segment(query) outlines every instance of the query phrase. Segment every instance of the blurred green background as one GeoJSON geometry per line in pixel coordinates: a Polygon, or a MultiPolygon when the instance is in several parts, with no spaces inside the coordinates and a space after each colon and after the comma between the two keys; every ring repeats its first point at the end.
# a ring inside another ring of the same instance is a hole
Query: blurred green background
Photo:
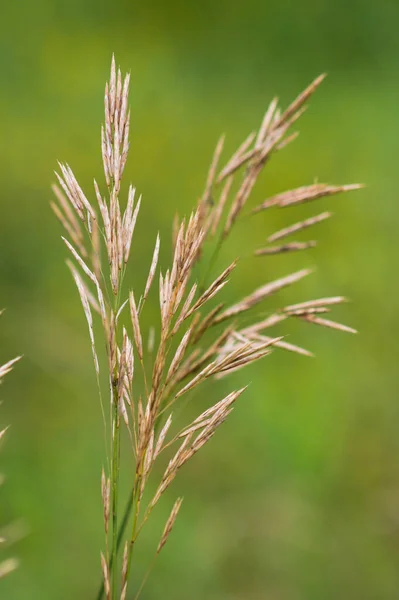
{"type": "MultiPolygon", "coordinates": [[[[284,106],[321,71],[329,74],[300,123],[301,137],[271,163],[254,193],[252,203],[278,191],[318,180],[337,183],[366,182],[366,190],[307,207],[306,215],[331,206],[336,217],[318,229],[319,247],[304,254],[252,260],[230,287],[234,296],[299,267],[316,265],[314,276],[279,295],[279,304],[342,292],[354,302],[336,311],[336,318],[361,330],[357,337],[306,325],[291,328],[290,339],[316,352],[316,359],[278,353],[218,386],[218,397],[249,379],[253,382],[226,425],[177,480],[144,537],[137,572],[144,571],[174,497],[183,493],[185,501],[178,523],[143,595],[144,599],[241,600],[397,599],[399,595],[399,467],[398,252],[399,10],[397,0],[268,0],[183,2],[159,0],[138,3],[121,0],[18,0],[1,5],[0,171],[1,189],[0,305],[8,308],[0,323],[0,360],[24,353],[24,360],[1,386],[1,424],[12,424],[2,449],[0,469],[8,477],[0,492],[0,518],[26,533],[11,551],[22,559],[19,571],[0,584],[0,597],[8,600],[93,599],[99,578],[99,553],[103,543],[99,483],[103,454],[102,427],[85,321],[74,285],[64,262],[66,250],[60,239],[61,229],[49,209],[50,189],[57,158],[69,162],[88,193],[94,175],[101,179],[99,127],[103,117],[103,89],[113,51],[124,70],[132,70],[132,148],[126,174],[143,194],[144,202],[134,241],[130,283],[142,286],[158,229],[163,241],[163,265],[169,256],[170,225],[176,208],[186,213],[201,193],[213,148],[220,133],[227,132],[226,157],[259,122],[270,99],[278,93],[284,106]]],[[[292,222],[294,213],[270,214],[238,228],[223,260],[262,242],[275,227],[292,222]]]]}

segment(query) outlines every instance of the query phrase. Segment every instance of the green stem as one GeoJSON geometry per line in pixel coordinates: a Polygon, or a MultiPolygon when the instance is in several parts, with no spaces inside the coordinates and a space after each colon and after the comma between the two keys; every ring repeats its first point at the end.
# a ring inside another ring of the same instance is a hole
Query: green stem
{"type": "MultiPolygon", "coordinates": [[[[138,513],[138,505],[134,506],[138,501],[137,482],[136,480],[133,488],[129,495],[125,508],[118,532],[113,532],[113,550],[109,565],[109,569],[112,574],[112,581],[115,582],[115,566],[117,554],[120,549],[130,517],[134,507],[134,516],[133,523],[132,536],[130,544],[130,553],[128,565],[128,575],[130,571],[130,564],[132,559],[134,543],[134,539],[136,534],[138,513]]],[[[225,238],[222,233],[219,238],[211,257],[205,274],[200,285],[200,294],[205,285],[207,280],[217,260],[225,238]]],[[[104,583],[102,582],[95,600],[102,600],[104,592],[104,583]]],[[[142,305],[139,308],[141,313],[142,305]]],[[[159,426],[159,421],[155,427],[159,426]]]]}
{"type": "MultiPolygon", "coordinates": [[[[141,478],[141,474],[139,471],[136,476],[131,506],[133,511],[133,520],[131,537],[128,554],[127,568],[126,581],[128,581],[131,569],[133,554],[134,546],[135,542],[138,519],[140,508],[140,496],[141,478]]],[[[141,464],[138,468],[141,469],[141,464]]]]}
{"type": "MultiPolygon", "coordinates": [[[[112,553],[109,568],[111,573],[111,564],[116,565],[118,546],[118,495],[119,473],[120,451],[120,441],[119,420],[117,396],[117,378],[114,378],[112,383],[113,397],[113,421],[112,444],[113,448],[112,457],[112,535],[112,553]]],[[[116,600],[117,593],[116,570],[115,567],[112,571],[112,582],[111,586],[112,590],[112,599],[116,600]]]]}
{"type": "MultiPolygon", "coordinates": [[[[121,522],[120,521],[119,529],[117,537],[117,553],[121,546],[131,512],[132,505],[131,501],[134,491],[134,485],[127,501],[121,522]]],[[[104,592],[104,582],[102,582],[96,597],[96,600],[102,600],[104,592]]],[[[112,572],[114,563],[112,555],[111,557],[109,567],[110,572],[112,572]]]]}

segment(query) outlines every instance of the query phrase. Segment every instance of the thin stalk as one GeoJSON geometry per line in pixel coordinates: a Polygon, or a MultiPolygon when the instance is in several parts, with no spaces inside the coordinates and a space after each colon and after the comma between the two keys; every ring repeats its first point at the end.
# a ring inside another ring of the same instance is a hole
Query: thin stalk
{"type": "MultiPolygon", "coordinates": [[[[119,527],[116,544],[116,552],[119,552],[133,508],[136,501],[139,509],[138,495],[140,483],[139,484],[136,479],[128,498],[119,527]]],[[[137,531],[138,512],[135,507],[135,516],[132,527],[132,535],[130,543],[130,554],[129,559],[132,560],[134,543],[138,532],[141,528],[141,525],[137,531]]],[[[102,600],[104,593],[104,582],[102,582],[96,597],[96,600],[102,600]]],[[[109,567],[110,572],[115,576],[114,562],[115,558],[111,556],[109,567]]],[[[154,431],[155,435],[161,423],[159,421],[155,424],[154,431]]],[[[128,569],[127,573],[129,574],[130,570],[130,565],[128,562],[128,569]]]]}
{"type": "MultiPolygon", "coordinates": [[[[112,524],[113,528],[112,539],[112,549],[110,565],[110,572],[111,570],[111,564],[116,564],[118,548],[118,495],[119,473],[120,451],[120,437],[119,420],[117,396],[117,380],[115,377],[112,383],[113,409],[112,464],[112,524]]],[[[117,590],[116,573],[116,569],[112,569],[112,596],[113,600],[116,600],[117,590]]]]}
{"type": "Polygon", "coordinates": [[[147,570],[139,588],[134,598],[134,600],[138,600],[152,570],[155,564],[158,555],[158,551],[154,556],[147,570]]]}
{"type": "Polygon", "coordinates": [[[140,511],[140,490],[142,477],[141,474],[141,464],[139,467],[139,471],[136,476],[135,486],[134,487],[132,499],[133,520],[131,537],[130,542],[128,553],[127,570],[126,581],[128,581],[131,569],[134,547],[136,537],[136,533],[139,513],[140,511]]]}
{"type": "MultiPolygon", "coordinates": [[[[131,497],[134,491],[132,490],[125,508],[122,519],[120,523],[117,538],[117,554],[120,549],[124,534],[129,520],[131,508],[131,497]]],[[[102,600],[104,592],[104,582],[102,582],[97,593],[96,600],[102,600]]],[[[115,570],[113,569],[114,563],[114,558],[112,555],[109,562],[109,572],[114,574],[115,570]]]]}
{"type": "MultiPolygon", "coordinates": [[[[115,553],[113,550],[109,564],[109,569],[112,576],[112,581],[115,581],[115,570],[116,558],[121,546],[128,523],[134,508],[134,515],[132,529],[132,535],[130,543],[127,579],[130,572],[130,566],[133,554],[133,550],[135,538],[137,531],[137,521],[138,517],[137,506],[138,501],[136,487],[137,489],[137,480],[135,482],[128,498],[116,537],[116,548],[115,553]]],[[[225,239],[222,231],[212,254],[200,286],[200,294],[202,288],[205,289],[206,282],[219,256],[220,251],[225,239]]],[[[102,600],[104,592],[104,583],[102,582],[95,600],[102,600]]],[[[160,421],[159,419],[155,425],[155,433],[159,427],[160,421]]],[[[143,303],[139,303],[139,313],[141,313],[143,303]]],[[[115,540],[115,534],[113,534],[113,543],[115,540]]],[[[145,377],[144,365],[143,367],[144,377],[145,377]]],[[[144,382],[147,388],[147,382],[144,382]]],[[[114,550],[114,542],[113,549],[114,550]]]]}

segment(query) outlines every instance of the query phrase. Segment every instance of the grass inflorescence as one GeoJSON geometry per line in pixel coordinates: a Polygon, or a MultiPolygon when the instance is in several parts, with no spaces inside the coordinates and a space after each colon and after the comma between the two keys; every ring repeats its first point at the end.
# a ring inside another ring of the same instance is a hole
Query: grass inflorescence
{"type": "MultiPolygon", "coordinates": [[[[214,279],[209,279],[220,255],[220,250],[237,222],[244,214],[254,188],[264,168],[273,156],[297,138],[291,129],[305,110],[307,102],[325,77],[320,76],[282,112],[276,98],[271,102],[258,130],[250,134],[228,160],[221,165],[225,136],[217,142],[203,193],[190,215],[183,219],[175,218],[173,229],[173,258],[169,267],[159,268],[160,237],[156,237],[153,255],[149,257],[148,277],[143,290],[134,289],[124,296],[123,279],[129,264],[133,235],[138,224],[141,199],[133,185],[129,187],[126,202],[121,199],[121,183],[129,151],[129,74],[123,77],[113,58],[110,77],[105,89],[105,122],[101,131],[101,147],[105,180],[104,187],[94,181],[93,199],[89,201],[68,165],[59,163],[58,184],[53,186],[57,201],[52,206],[66,233],[64,240],[71,257],[68,264],[77,286],[87,321],[99,391],[102,398],[100,374],[106,373],[109,383],[109,398],[103,407],[109,442],[109,463],[104,466],[101,479],[105,540],[101,561],[103,584],[97,598],[124,600],[128,595],[138,598],[145,582],[137,582],[134,596],[132,570],[137,541],[152,512],[181,469],[210,440],[232,411],[245,387],[232,391],[225,398],[215,398],[207,409],[179,429],[175,427],[173,411],[206,380],[226,376],[280,349],[308,356],[311,352],[286,340],[283,335],[272,335],[267,331],[291,319],[351,332],[355,330],[325,317],[335,305],[345,301],[341,296],[321,298],[283,307],[264,318],[257,311],[269,297],[307,277],[313,269],[303,269],[270,282],[260,281],[257,288],[228,306],[218,300],[220,292],[234,275],[241,258],[233,257],[214,279]],[[131,455],[122,458],[130,463],[132,491],[124,513],[120,512],[121,428],[126,429],[131,442],[131,455]],[[142,331],[142,315],[149,294],[157,284],[159,293],[159,317],[148,332],[142,331]],[[144,495],[155,463],[166,450],[172,454],[152,493],[144,495]],[[108,362],[100,365],[93,319],[101,321],[108,362]],[[210,254],[204,251],[205,245],[213,245],[210,262],[203,270],[207,275],[202,281],[196,281],[194,267],[210,254]]],[[[268,237],[267,245],[256,250],[254,261],[264,260],[260,256],[305,250],[316,245],[316,241],[285,241],[295,234],[314,227],[332,216],[329,211],[286,226],[268,237]]],[[[253,214],[273,209],[282,209],[356,189],[358,185],[336,186],[318,183],[283,192],[267,199],[252,210],[253,214]]],[[[181,509],[182,499],[178,498],[172,508],[155,552],[155,557],[163,550],[181,509]]]]}

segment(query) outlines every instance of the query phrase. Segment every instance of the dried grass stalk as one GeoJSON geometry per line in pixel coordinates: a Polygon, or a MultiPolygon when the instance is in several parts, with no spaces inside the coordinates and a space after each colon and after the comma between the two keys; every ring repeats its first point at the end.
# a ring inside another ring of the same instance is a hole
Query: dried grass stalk
{"type": "MultiPolygon", "coordinates": [[[[227,236],[231,234],[265,166],[275,153],[294,140],[297,134],[288,131],[306,109],[305,104],[324,78],[319,76],[284,112],[279,108],[277,98],[271,102],[258,130],[248,136],[218,173],[224,141],[221,137],[214,152],[203,193],[194,211],[186,218],[175,217],[173,227],[173,260],[159,274],[159,316],[147,332],[143,331],[141,314],[152,286],[157,279],[160,241],[157,237],[144,290],[132,289],[127,296],[123,286],[123,278],[130,259],[133,235],[142,201],[133,186],[129,185],[126,202],[119,197],[129,148],[130,113],[128,103],[130,75],[123,77],[113,58],[104,98],[105,119],[101,132],[101,144],[106,194],[94,180],[94,203],[82,190],[69,166],[60,163],[59,187],[54,187],[57,203],[53,203],[53,209],[71,241],[63,239],[74,260],[69,265],[78,289],[87,321],[97,376],[100,368],[95,341],[94,316],[100,314],[107,356],[106,369],[110,384],[110,416],[107,425],[110,442],[111,467],[102,473],[101,485],[106,539],[101,561],[104,582],[97,598],[125,599],[129,593],[131,567],[137,540],[152,511],[181,468],[210,440],[229,415],[244,388],[233,391],[220,401],[211,400],[194,421],[175,432],[171,409],[210,379],[226,376],[280,349],[308,356],[310,352],[285,340],[281,335],[270,337],[263,332],[291,318],[347,331],[352,329],[319,317],[344,299],[339,296],[304,302],[272,310],[266,318],[255,309],[276,293],[308,276],[312,269],[303,269],[262,285],[242,298],[236,298],[228,309],[220,299],[220,293],[235,273],[239,258],[212,279],[211,274],[227,236]],[[131,443],[132,490],[125,514],[121,520],[119,506],[119,483],[121,444],[121,429],[126,427],[131,443]],[[172,455],[149,503],[145,493],[159,455],[174,446],[172,455]],[[204,245],[209,244],[221,229],[202,282],[196,280],[194,266],[204,261],[204,245]],[[123,547],[121,577],[116,576],[117,559],[123,547]],[[242,323],[243,313],[254,311],[249,323],[242,323]],[[132,530],[127,535],[125,526],[131,514],[132,530]],[[143,333],[149,341],[146,350],[143,344],[143,333]],[[135,369],[135,354],[140,361],[135,369]],[[102,263],[102,254],[108,258],[102,263]],[[201,312],[206,305],[205,317],[201,312]]],[[[287,207],[360,187],[314,184],[273,196],[260,205],[254,212],[273,206],[287,207]]],[[[275,242],[327,219],[332,213],[325,212],[284,228],[268,237],[268,242],[275,242]]],[[[291,242],[257,251],[258,255],[302,250],[314,246],[316,242],[291,242]]],[[[156,553],[163,548],[175,523],[181,504],[178,498],[166,523],[156,553]]],[[[12,368],[12,361],[2,368],[0,375],[12,368]]]]}

